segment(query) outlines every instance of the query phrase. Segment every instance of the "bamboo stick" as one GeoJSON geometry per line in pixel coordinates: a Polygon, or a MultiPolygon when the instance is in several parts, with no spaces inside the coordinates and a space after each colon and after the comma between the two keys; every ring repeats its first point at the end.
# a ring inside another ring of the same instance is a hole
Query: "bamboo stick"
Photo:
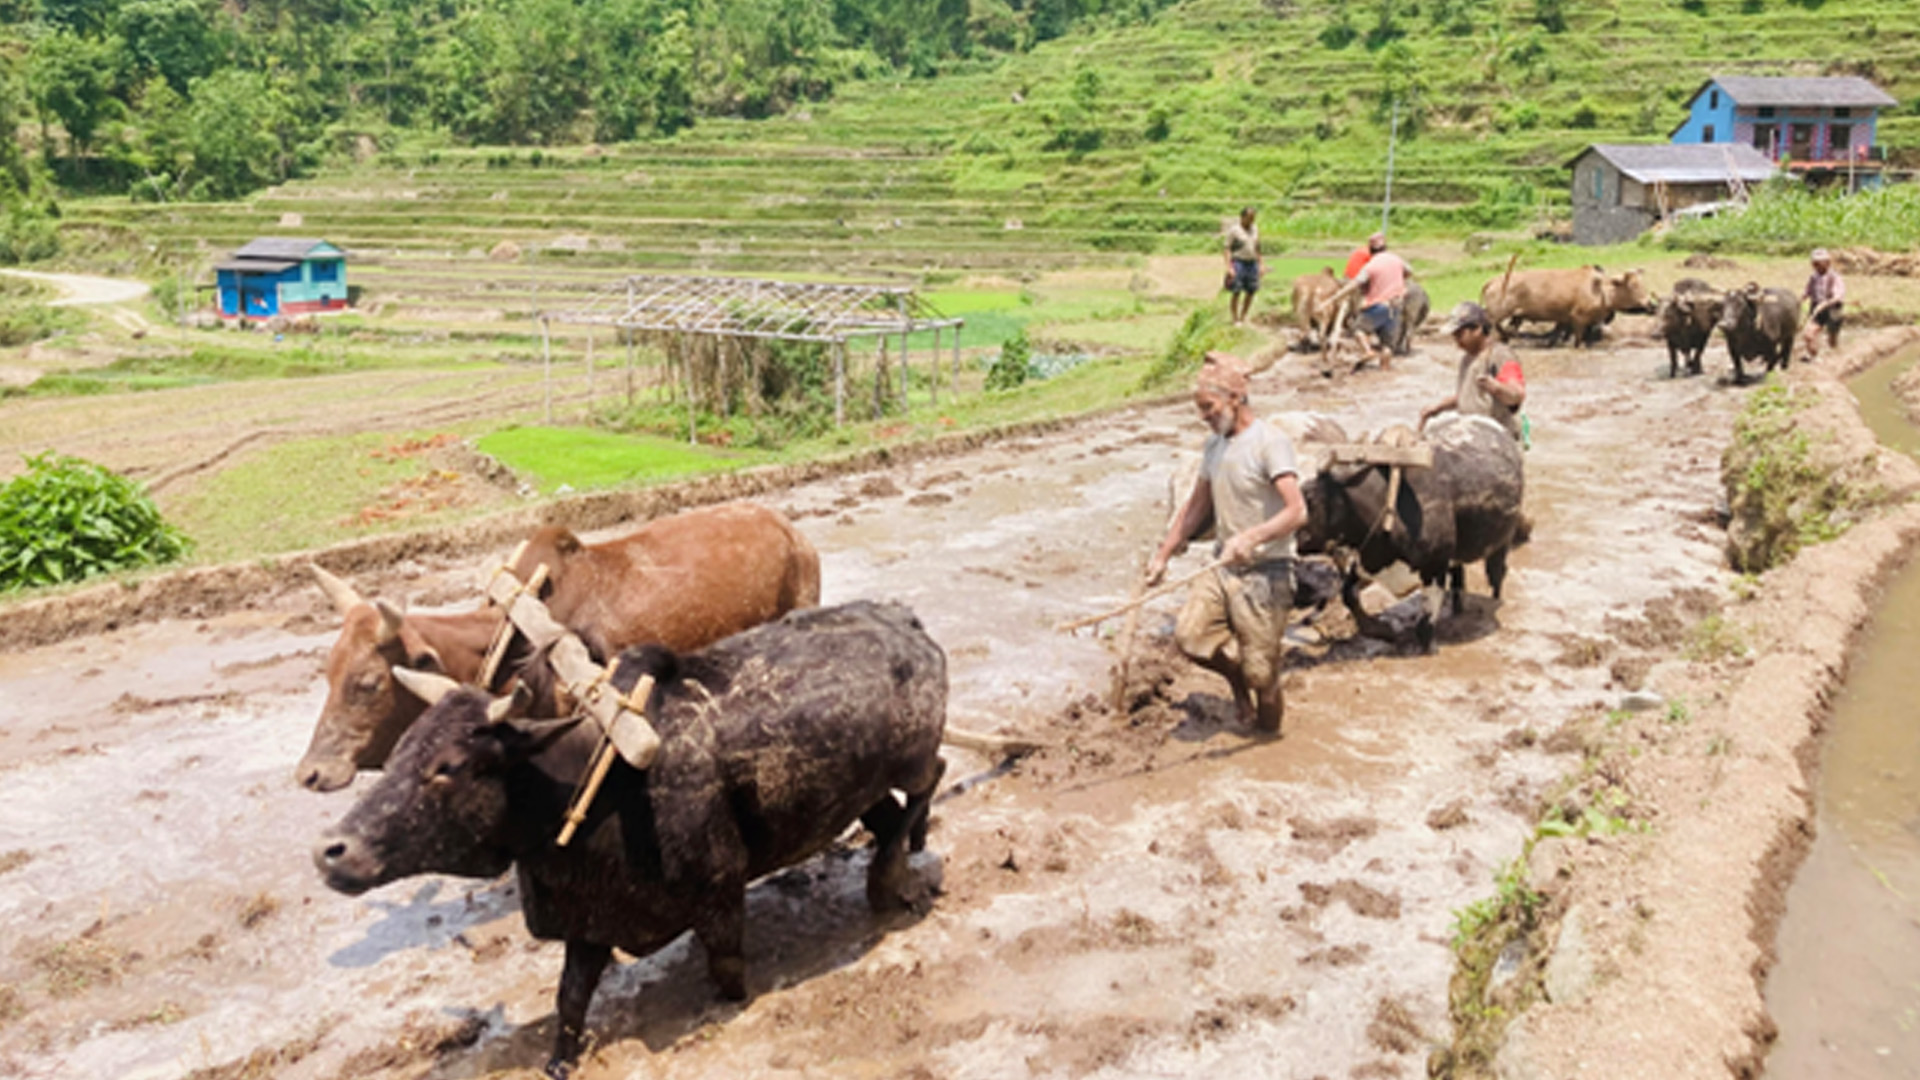
{"type": "Polygon", "coordinates": [[[1209,572],[1228,565],[1224,559],[1216,559],[1198,570],[1179,579],[1147,590],[1125,604],[1104,612],[1058,624],[1055,629],[1062,632],[1070,632],[1090,626],[1136,609],[1148,602],[1187,586],[1209,572]]]}

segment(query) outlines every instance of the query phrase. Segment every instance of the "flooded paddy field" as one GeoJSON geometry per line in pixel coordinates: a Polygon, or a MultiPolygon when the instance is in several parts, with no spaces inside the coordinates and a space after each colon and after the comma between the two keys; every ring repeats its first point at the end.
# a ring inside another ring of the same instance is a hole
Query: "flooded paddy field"
{"type": "MultiPolygon", "coordinates": [[[[1413,656],[1346,636],[1333,619],[1289,657],[1284,738],[1256,741],[1233,723],[1223,683],[1172,658],[1170,597],[1143,618],[1127,712],[1108,712],[1111,643],[1053,625],[1122,601],[1163,526],[1168,475],[1203,434],[1189,407],[1144,408],[951,457],[799,487],[762,500],[792,515],[822,554],[825,602],[877,597],[910,603],[950,656],[952,725],[1041,739],[1049,748],[1010,766],[954,749],[928,846],[913,868],[940,889],[929,912],[876,921],[863,902],[865,852],[852,843],[756,885],[749,895],[747,1003],[720,1002],[689,938],[647,958],[621,957],[596,994],[579,1077],[739,1077],[1421,1076],[1430,1050],[1448,1041],[1454,912],[1491,892],[1494,874],[1532,835],[1541,800],[1579,761],[1562,725],[1604,713],[1675,653],[1729,591],[1716,512],[1720,447],[1746,392],[1709,378],[1665,380],[1665,350],[1630,345],[1590,351],[1524,352],[1536,445],[1525,461],[1534,540],[1516,553],[1502,603],[1470,572],[1467,610],[1443,624],[1437,653],[1413,656]]],[[[141,624],[0,657],[0,936],[0,1076],[191,1078],[528,1076],[546,1060],[562,949],[524,935],[513,880],[412,879],[348,899],[321,886],[308,848],[369,781],[326,797],[298,789],[292,775],[324,696],[319,664],[337,626],[315,589],[196,619],[141,624]]],[[[1451,389],[1453,354],[1436,343],[1392,369],[1327,381],[1293,358],[1255,381],[1256,408],[1324,411],[1353,431],[1406,422],[1451,389]]],[[[417,559],[356,581],[364,591],[428,607],[467,607],[501,553],[471,560],[417,559]]]]}

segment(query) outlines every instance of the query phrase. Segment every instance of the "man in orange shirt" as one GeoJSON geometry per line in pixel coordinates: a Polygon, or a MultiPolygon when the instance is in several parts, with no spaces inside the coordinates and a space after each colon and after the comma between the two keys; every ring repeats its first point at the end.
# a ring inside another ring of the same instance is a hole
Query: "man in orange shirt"
{"type": "Polygon", "coordinates": [[[1370,258],[1327,303],[1334,305],[1340,304],[1352,293],[1363,290],[1360,309],[1354,320],[1358,338],[1366,354],[1361,363],[1369,359],[1378,361],[1383,372],[1390,367],[1392,352],[1389,344],[1394,336],[1397,309],[1405,295],[1407,281],[1413,270],[1397,254],[1387,251],[1384,237],[1377,233],[1369,240],[1370,258]]]}
{"type": "Polygon", "coordinates": [[[1370,236],[1366,242],[1351,254],[1346,264],[1344,278],[1349,281],[1356,278],[1374,254],[1385,249],[1386,244],[1384,234],[1377,232],[1370,236]]]}

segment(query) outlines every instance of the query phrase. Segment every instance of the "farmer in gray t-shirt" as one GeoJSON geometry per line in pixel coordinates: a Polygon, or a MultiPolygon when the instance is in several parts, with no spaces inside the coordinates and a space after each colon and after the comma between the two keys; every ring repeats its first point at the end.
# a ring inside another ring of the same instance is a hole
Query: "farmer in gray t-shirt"
{"type": "Polygon", "coordinates": [[[1186,656],[1227,678],[1241,719],[1263,733],[1278,734],[1284,709],[1281,682],[1283,636],[1293,595],[1294,532],[1307,520],[1293,446],[1285,434],[1256,417],[1248,401],[1248,376],[1237,358],[1209,352],[1194,393],[1196,408],[1213,433],[1205,445],[1200,474],[1192,491],[1148,567],[1149,585],[1163,579],[1169,560],[1212,519],[1220,537],[1219,555],[1227,564],[1198,579],[1176,623],[1176,641],[1186,656]]]}

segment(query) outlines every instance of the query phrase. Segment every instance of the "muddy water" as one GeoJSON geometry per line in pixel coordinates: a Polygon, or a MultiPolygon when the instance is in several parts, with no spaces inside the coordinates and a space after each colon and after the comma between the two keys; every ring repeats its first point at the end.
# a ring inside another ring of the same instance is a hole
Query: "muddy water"
{"type": "MultiPolygon", "coordinates": [[[[1892,1080],[1920,1075],[1920,716],[1920,664],[1920,560],[1896,575],[1854,660],[1822,749],[1817,808],[1818,836],[1792,887],[1778,941],[1780,960],[1768,983],[1768,1005],[1782,1033],[1769,1059],[1769,1076],[1892,1080]]],[[[1889,384],[1920,357],[1919,351],[1878,366],[1851,384],[1866,417],[1884,445],[1920,452],[1920,433],[1909,423],[1889,384]]]]}

